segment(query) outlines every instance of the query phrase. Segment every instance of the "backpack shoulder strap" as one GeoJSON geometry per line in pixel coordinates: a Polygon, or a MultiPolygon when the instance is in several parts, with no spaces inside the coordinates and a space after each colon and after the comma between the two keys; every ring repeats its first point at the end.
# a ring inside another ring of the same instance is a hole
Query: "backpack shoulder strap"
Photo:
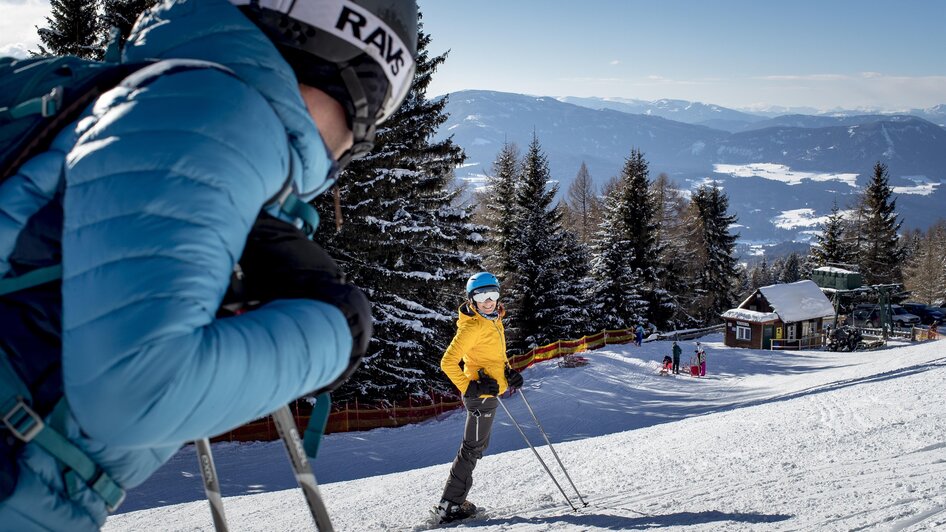
{"type": "Polygon", "coordinates": [[[63,436],[61,427],[55,427],[64,417],[68,407],[64,398],[60,400],[49,417],[50,424],[45,423],[41,417],[31,408],[32,396],[28,388],[11,365],[6,356],[0,356],[0,413],[4,425],[14,437],[24,443],[36,443],[68,469],[67,478],[67,487],[80,481],[104,500],[109,512],[114,511],[125,498],[125,490],[115,481],[82,450],[63,436]],[[69,479],[74,479],[70,484],[69,479]]]}

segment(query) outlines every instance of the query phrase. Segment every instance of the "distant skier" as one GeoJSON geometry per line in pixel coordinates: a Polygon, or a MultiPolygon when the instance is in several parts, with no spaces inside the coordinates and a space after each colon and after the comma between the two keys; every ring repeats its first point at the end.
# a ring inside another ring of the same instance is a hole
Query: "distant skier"
{"type": "Polygon", "coordinates": [[[681,358],[682,350],[675,340],[672,344],[672,370],[674,374],[679,374],[680,358],[681,358]]]}
{"type": "Polygon", "coordinates": [[[695,350],[697,363],[699,367],[699,376],[706,376],[706,355],[705,351],[700,342],[696,342],[696,348],[695,350]]]}
{"type": "Polygon", "coordinates": [[[636,336],[635,339],[636,344],[639,348],[642,344],[643,337],[644,333],[644,330],[641,324],[638,324],[636,328],[635,333],[636,336]]]}
{"type": "Polygon", "coordinates": [[[457,332],[441,359],[441,368],[462,393],[467,415],[461,446],[454,461],[439,504],[435,509],[438,523],[446,523],[474,516],[478,508],[465,499],[472,486],[472,472],[488,445],[495,413],[499,403],[496,396],[510,388],[516,389],[522,386],[523,380],[519,373],[506,367],[506,346],[502,319],[506,311],[498,301],[500,295],[498,278],[487,272],[480,272],[470,277],[466,285],[467,301],[460,306],[457,332]]]}

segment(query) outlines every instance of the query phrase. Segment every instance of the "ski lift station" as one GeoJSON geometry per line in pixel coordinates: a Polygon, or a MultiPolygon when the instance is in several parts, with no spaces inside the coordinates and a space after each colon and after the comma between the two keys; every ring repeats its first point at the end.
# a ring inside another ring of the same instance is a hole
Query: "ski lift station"
{"type": "Polygon", "coordinates": [[[757,349],[794,349],[821,348],[823,341],[822,331],[826,322],[832,324],[835,314],[835,308],[816,283],[808,279],[793,283],[772,285],[758,288],[737,307],[724,312],[721,316],[725,322],[725,346],[757,349]]]}

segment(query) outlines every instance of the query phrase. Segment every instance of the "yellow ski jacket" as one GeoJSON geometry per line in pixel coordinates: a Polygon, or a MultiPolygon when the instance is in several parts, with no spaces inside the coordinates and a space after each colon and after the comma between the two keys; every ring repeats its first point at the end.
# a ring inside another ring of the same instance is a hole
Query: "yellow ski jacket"
{"type": "MultiPolygon", "coordinates": [[[[461,395],[465,393],[471,380],[479,380],[478,371],[482,368],[487,374],[498,382],[500,395],[509,387],[505,378],[506,352],[506,344],[502,318],[505,314],[505,309],[499,305],[499,319],[489,320],[470,308],[468,301],[459,307],[457,324],[458,330],[443,356],[441,362],[442,370],[460,391],[461,395]],[[460,363],[461,359],[464,365],[461,370],[460,363]]],[[[489,397],[487,394],[480,397],[489,397]]]]}

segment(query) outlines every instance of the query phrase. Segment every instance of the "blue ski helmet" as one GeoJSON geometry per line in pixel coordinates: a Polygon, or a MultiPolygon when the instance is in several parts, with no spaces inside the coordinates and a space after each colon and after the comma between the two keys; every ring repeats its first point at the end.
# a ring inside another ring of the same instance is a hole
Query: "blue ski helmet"
{"type": "Polygon", "coordinates": [[[466,283],[466,289],[467,295],[470,299],[475,291],[482,288],[493,287],[498,291],[500,286],[498,279],[492,274],[488,272],[480,272],[471,276],[466,283]]]}

